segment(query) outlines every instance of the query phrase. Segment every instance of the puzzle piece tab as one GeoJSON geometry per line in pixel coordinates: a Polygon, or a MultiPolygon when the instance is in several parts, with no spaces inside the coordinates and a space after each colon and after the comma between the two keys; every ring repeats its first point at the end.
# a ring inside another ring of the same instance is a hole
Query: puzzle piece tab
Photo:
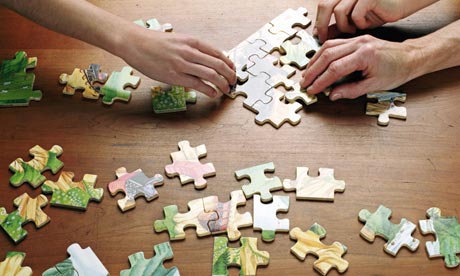
{"type": "Polygon", "coordinates": [[[429,258],[444,257],[445,265],[450,268],[456,267],[460,264],[460,260],[457,254],[460,254],[460,224],[458,224],[457,219],[453,216],[445,217],[441,215],[441,209],[433,207],[428,209],[426,213],[429,219],[425,220],[420,220],[419,223],[422,234],[434,234],[436,238],[436,241],[430,241],[426,242],[426,247],[429,258]]]}
{"type": "Polygon", "coordinates": [[[389,221],[392,211],[383,205],[380,205],[375,213],[371,213],[365,209],[364,209],[359,212],[359,220],[366,225],[361,229],[360,234],[363,238],[370,242],[374,241],[376,235],[388,240],[384,247],[385,252],[394,256],[396,256],[401,247],[406,247],[412,251],[415,251],[419,245],[419,240],[412,237],[412,232],[416,230],[416,225],[409,221],[403,218],[399,224],[394,224],[389,221]]]}
{"type": "Polygon", "coordinates": [[[283,231],[285,232],[289,231],[289,219],[281,219],[281,220],[277,218],[277,213],[281,211],[283,212],[287,212],[289,208],[289,196],[273,196],[273,202],[269,204],[265,204],[260,201],[260,196],[256,194],[254,196],[254,229],[258,230],[262,230],[262,237],[263,241],[268,242],[274,241],[275,237],[275,232],[279,231],[283,231]]]}
{"type": "Polygon", "coordinates": [[[48,151],[37,145],[29,150],[30,155],[34,156],[34,158],[26,163],[22,158],[18,158],[9,165],[9,169],[15,174],[10,179],[10,183],[17,188],[25,182],[30,183],[35,188],[41,185],[46,179],[41,173],[46,170],[50,169],[54,175],[65,165],[57,158],[63,153],[63,149],[59,146],[55,145],[48,151]]]}
{"type": "Polygon", "coordinates": [[[397,106],[394,102],[405,102],[406,98],[406,93],[388,92],[377,92],[375,93],[369,93],[367,96],[368,99],[377,99],[377,103],[368,102],[366,108],[366,115],[374,116],[378,116],[378,124],[382,126],[386,126],[389,124],[390,118],[394,118],[406,120],[407,116],[407,111],[405,107],[397,106]]]}
{"type": "Polygon", "coordinates": [[[336,268],[340,273],[344,273],[348,268],[349,263],[341,257],[347,252],[347,247],[339,242],[335,242],[331,245],[324,245],[320,240],[326,236],[326,230],[320,225],[315,222],[308,231],[304,232],[298,227],[293,228],[290,232],[290,238],[298,242],[291,248],[291,252],[300,260],[304,260],[309,253],[318,257],[318,259],[313,263],[315,270],[316,270],[323,275],[327,274],[331,268],[336,268]]]}
{"type": "Polygon", "coordinates": [[[40,228],[47,224],[51,219],[40,209],[47,205],[48,200],[44,194],[32,199],[26,192],[20,196],[14,199],[14,204],[18,209],[9,214],[8,215],[5,208],[0,208],[0,225],[9,236],[15,243],[20,243],[26,236],[28,232],[21,227],[25,224],[32,221],[35,223],[36,228],[40,228]]]}
{"type": "Polygon", "coordinates": [[[171,153],[171,159],[173,160],[173,164],[165,166],[165,170],[168,177],[173,177],[178,175],[182,184],[185,184],[193,181],[196,189],[202,189],[206,187],[207,182],[204,177],[214,176],[216,173],[213,163],[200,164],[199,158],[206,156],[207,152],[204,144],[196,147],[191,147],[189,141],[184,140],[178,143],[179,151],[171,153]]]}
{"type": "Polygon", "coordinates": [[[82,249],[79,244],[75,243],[68,247],[67,251],[70,256],[69,258],[57,264],[53,267],[45,271],[41,276],[59,276],[63,275],[70,276],[107,276],[110,274],[90,247],[82,249]]]}
{"type": "Polygon", "coordinates": [[[250,179],[250,184],[243,185],[242,189],[246,197],[247,198],[251,198],[255,194],[260,194],[262,202],[268,202],[272,200],[272,196],[271,191],[274,191],[282,189],[282,185],[281,180],[277,177],[269,178],[265,176],[265,172],[274,172],[275,166],[273,162],[268,163],[252,167],[236,171],[235,175],[238,181],[239,180],[246,178],[250,179]]]}
{"type": "Polygon", "coordinates": [[[155,113],[167,113],[185,111],[187,108],[187,103],[196,103],[197,99],[197,95],[195,91],[186,91],[184,87],[180,86],[176,86],[172,85],[170,90],[166,91],[159,86],[152,88],[152,103],[153,109],[155,113]]]}
{"type": "Polygon", "coordinates": [[[262,265],[268,265],[270,256],[268,252],[258,250],[257,245],[257,238],[243,237],[240,239],[241,247],[237,248],[230,248],[227,246],[228,240],[224,237],[215,237],[214,244],[212,274],[214,276],[228,275],[227,266],[236,266],[240,267],[240,271],[239,275],[244,276],[256,276],[257,266],[262,265]]]}
{"type": "Polygon", "coordinates": [[[301,118],[300,114],[295,114],[302,108],[301,104],[296,102],[292,103],[286,103],[282,100],[284,97],[284,93],[274,88],[273,88],[265,93],[273,99],[267,104],[260,101],[256,102],[252,107],[258,113],[255,119],[256,123],[260,125],[267,123],[269,123],[276,128],[280,128],[284,123],[288,122],[292,125],[296,125],[300,122],[301,118]]]}
{"type": "Polygon", "coordinates": [[[126,66],[122,68],[121,72],[112,72],[112,73],[107,81],[104,86],[102,86],[100,93],[103,97],[102,101],[104,104],[111,105],[116,100],[129,101],[131,97],[131,91],[125,90],[125,88],[129,86],[136,89],[140,82],[140,77],[132,76],[133,70],[130,66],[126,66]]]}
{"type": "Polygon", "coordinates": [[[306,93],[306,89],[301,88],[299,83],[297,83],[293,85],[293,90],[285,93],[285,100],[290,103],[293,103],[297,101],[301,101],[302,102],[306,105],[310,105],[317,102],[317,97],[313,95],[314,96],[309,95],[306,93]]]}
{"type": "Polygon", "coordinates": [[[166,269],[163,265],[163,262],[173,258],[173,252],[169,242],[165,242],[160,244],[154,245],[155,256],[150,259],[145,259],[144,252],[138,252],[129,256],[129,261],[131,265],[131,268],[120,272],[120,276],[138,276],[142,275],[146,276],[150,275],[159,276],[180,276],[178,268],[174,267],[166,269]]]}
{"type": "Polygon", "coordinates": [[[32,276],[32,269],[29,267],[23,267],[21,266],[25,258],[26,254],[22,252],[16,252],[12,251],[6,253],[6,258],[4,261],[0,262],[0,275],[5,276],[32,276]]]}
{"type": "Polygon", "coordinates": [[[163,175],[157,174],[151,178],[147,178],[141,169],[128,173],[125,167],[121,167],[116,170],[116,175],[118,179],[109,183],[108,188],[112,196],[116,195],[117,193],[121,192],[125,193],[125,198],[118,200],[118,205],[120,210],[124,212],[135,207],[135,199],[140,196],[144,196],[147,201],[150,201],[158,197],[158,193],[154,187],[163,185],[163,175]]]}
{"type": "Polygon", "coordinates": [[[84,70],[77,68],[75,68],[71,75],[64,73],[60,75],[59,80],[60,84],[66,85],[61,93],[68,95],[74,95],[76,91],[83,90],[82,94],[83,98],[97,100],[100,95],[98,90],[97,92],[88,79],[86,74],[84,70]]]}
{"type": "Polygon", "coordinates": [[[334,192],[344,192],[345,188],[345,181],[341,180],[336,180],[334,176],[334,169],[326,168],[319,168],[319,177],[310,177],[308,174],[310,168],[304,167],[298,167],[296,172],[297,176],[296,180],[285,179],[283,182],[283,187],[285,191],[291,191],[296,190],[296,199],[316,200],[329,201],[334,201],[334,192]]]}
{"type": "Polygon", "coordinates": [[[97,180],[97,175],[85,174],[82,181],[77,182],[73,182],[74,174],[73,172],[67,172],[63,171],[59,177],[58,182],[54,182],[48,179],[42,186],[43,193],[48,194],[52,193],[51,205],[55,206],[85,210],[86,210],[89,200],[99,202],[103,199],[103,189],[101,188],[95,189],[94,186],[97,180]]]}

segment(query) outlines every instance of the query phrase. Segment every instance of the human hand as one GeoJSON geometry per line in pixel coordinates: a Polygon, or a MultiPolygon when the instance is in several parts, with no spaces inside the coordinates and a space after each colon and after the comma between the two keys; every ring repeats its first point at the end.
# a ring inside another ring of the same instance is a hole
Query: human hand
{"type": "Polygon", "coordinates": [[[355,38],[328,40],[310,61],[300,83],[301,87],[307,87],[307,93],[313,95],[323,91],[330,86],[341,79],[355,72],[362,72],[362,79],[354,82],[346,83],[333,87],[329,97],[334,101],[343,98],[353,99],[370,92],[393,89],[416,77],[413,73],[416,66],[414,56],[417,52],[418,48],[410,44],[390,42],[378,39],[369,35],[363,35],[355,38]]]}
{"type": "Polygon", "coordinates": [[[199,91],[213,98],[219,94],[216,88],[224,93],[230,92],[230,86],[236,83],[236,75],[233,63],[220,51],[214,48],[206,43],[189,36],[175,33],[166,33],[147,30],[136,26],[129,35],[130,36],[129,43],[124,42],[124,50],[120,51],[120,56],[129,64],[147,76],[159,81],[175,85],[179,85],[199,91]]]}

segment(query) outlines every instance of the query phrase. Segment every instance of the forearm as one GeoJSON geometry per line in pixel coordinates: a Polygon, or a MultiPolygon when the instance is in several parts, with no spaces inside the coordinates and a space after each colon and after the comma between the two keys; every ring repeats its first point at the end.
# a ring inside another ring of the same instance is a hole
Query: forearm
{"type": "Polygon", "coordinates": [[[403,18],[408,16],[424,8],[433,4],[434,3],[440,1],[438,0],[415,0],[417,1],[409,0],[402,0],[401,4],[401,0],[395,0],[397,3],[397,5],[402,4],[403,15],[403,18]]]}

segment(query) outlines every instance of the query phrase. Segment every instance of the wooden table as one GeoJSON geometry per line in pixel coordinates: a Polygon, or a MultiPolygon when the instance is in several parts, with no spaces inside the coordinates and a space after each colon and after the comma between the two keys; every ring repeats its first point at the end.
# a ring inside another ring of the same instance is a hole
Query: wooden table
{"type": "MultiPolygon", "coordinates": [[[[417,228],[414,236],[422,241],[415,254],[403,248],[395,258],[383,252],[384,241],[378,237],[372,245],[358,235],[362,225],[357,218],[359,210],[366,208],[374,211],[381,203],[392,209],[394,224],[404,217],[416,223],[425,217],[425,211],[432,206],[440,207],[445,215],[460,216],[460,118],[459,67],[422,77],[403,86],[402,90],[408,93],[408,121],[392,120],[388,127],[377,127],[376,118],[364,115],[365,98],[334,103],[323,97],[318,102],[301,111],[302,121],[298,126],[284,125],[279,131],[268,125],[259,126],[254,123],[254,114],[242,107],[242,98],[212,100],[200,95],[198,103],[189,107],[187,112],[168,115],[153,115],[149,89],[155,82],[145,77],[128,104],[117,102],[108,108],[99,102],[81,100],[80,92],[72,97],[63,95],[57,80],[62,72],[71,73],[74,67],[85,68],[91,63],[100,63],[105,71],[120,70],[125,63],[115,56],[86,44],[46,30],[5,9],[0,7],[0,59],[10,59],[17,50],[25,50],[29,55],[39,57],[35,86],[44,92],[42,102],[33,102],[29,108],[5,108],[1,109],[0,204],[10,212],[14,210],[11,200],[25,192],[37,197],[41,189],[32,189],[27,183],[16,189],[9,184],[8,164],[18,157],[28,160],[28,149],[37,144],[49,148],[56,143],[65,149],[61,159],[65,163],[64,170],[74,172],[78,181],[86,173],[98,174],[97,186],[106,190],[101,204],[91,203],[86,212],[47,206],[44,210],[51,218],[51,222],[37,231],[31,222],[24,227],[29,233],[26,240],[15,246],[6,235],[0,235],[0,260],[11,250],[27,252],[24,265],[31,266],[37,275],[68,257],[65,249],[76,241],[83,247],[91,246],[113,276],[121,270],[129,268],[128,255],[144,250],[147,259],[153,255],[153,245],[169,240],[167,233],[153,233],[152,221],[163,218],[162,206],[177,204],[184,213],[189,200],[217,194],[223,202],[229,199],[229,192],[240,188],[245,181],[238,182],[233,175],[235,170],[273,161],[279,178],[295,178],[296,166],[308,166],[315,175],[319,167],[335,168],[336,179],[344,179],[348,185],[344,194],[336,194],[335,203],[296,201],[294,193],[289,193],[291,204],[289,212],[278,216],[289,218],[291,227],[299,226],[305,230],[316,221],[328,230],[325,244],[338,240],[349,248],[345,258],[351,263],[346,275],[458,275],[460,269],[446,269],[442,259],[428,259],[425,250],[425,241],[434,240],[433,236],[422,236],[417,228]],[[160,197],[151,203],[139,198],[135,209],[125,213],[119,212],[116,201],[124,196],[111,197],[105,186],[115,179],[115,169],[125,165],[130,171],[141,167],[148,176],[164,172],[164,166],[170,163],[169,153],[177,150],[177,141],[188,139],[193,145],[206,144],[209,155],[202,162],[214,162],[218,176],[208,179],[208,188],[198,191],[191,184],[182,186],[177,178],[165,179],[165,185],[159,188],[160,197]]],[[[119,1],[91,1],[130,20],[154,17],[173,24],[176,31],[191,34],[211,42],[222,49],[230,49],[287,8],[306,6],[314,20],[317,1],[153,1],[119,1]]],[[[197,238],[193,229],[187,229],[185,240],[172,242],[175,257],[166,266],[178,265],[182,275],[210,275],[213,249],[213,237],[197,238]]],[[[455,1],[442,1],[433,7],[377,33],[395,39],[420,35],[434,30],[458,18],[460,7],[453,8],[455,1]]],[[[317,275],[312,268],[314,257],[310,256],[302,263],[289,252],[293,243],[287,233],[278,233],[274,243],[257,242],[259,249],[270,251],[270,266],[258,268],[258,275],[317,275]]],[[[260,238],[260,233],[245,227],[242,235],[260,238]]],[[[240,211],[252,211],[252,199],[240,211]]],[[[45,177],[54,180],[59,176],[46,172],[45,177]]],[[[231,268],[230,275],[237,275],[238,269],[231,268]]],[[[335,270],[328,275],[339,275],[335,270]]]]}

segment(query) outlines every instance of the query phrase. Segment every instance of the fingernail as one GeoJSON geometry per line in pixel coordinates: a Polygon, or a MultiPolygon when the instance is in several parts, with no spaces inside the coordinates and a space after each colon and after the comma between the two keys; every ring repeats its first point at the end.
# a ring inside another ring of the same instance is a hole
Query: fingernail
{"type": "Polygon", "coordinates": [[[341,99],[342,97],[343,96],[339,93],[335,93],[330,96],[331,101],[335,101],[341,99]]]}
{"type": "Polygon", "coordinates": [[[306,90],[307,94],[311,94],[311,90],[313,89],[311,85],[310,86],[306,88],[306,90]]]}

